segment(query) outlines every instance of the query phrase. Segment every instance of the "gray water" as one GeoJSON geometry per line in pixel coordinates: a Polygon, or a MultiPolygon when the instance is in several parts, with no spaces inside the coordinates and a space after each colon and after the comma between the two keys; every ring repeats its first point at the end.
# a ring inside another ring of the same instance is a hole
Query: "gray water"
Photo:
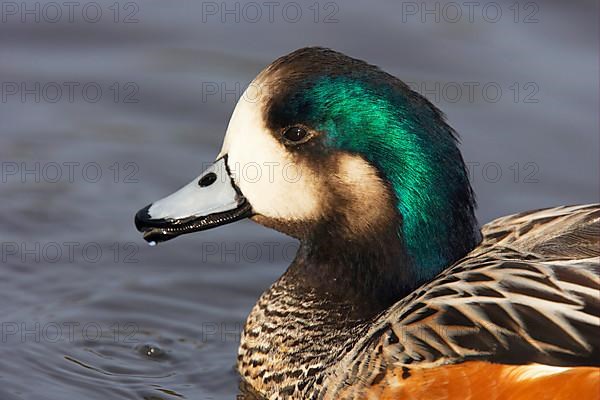
{"type": "Polygon", "coordinates": [[[239,380],[234,367],[239,331],[258,295],[281,274],[294,255],[295,241],[247,221],[182,237],[154,248],[147,247],[133,227],[133,215],[139,208],[190,181],[218,152],[228,119],[242,88],[272,59],[305,45],[324,45],[377,64],[423,92],[444,111],[462,138],[462,148],[478,198],[480,222],[531,208],[598,201],[599,186],[598,165],[598,8],[596,2],[482,2],[471,11],[459,1],[459,9],[445,3],[428,3],[434,14],[420,14],[422,2],[282,2],[270,12],[264,3],[168,1],[122,2],[81,2],[71,11],[60,3],[3,2],[0,23],[0,158],[2,169],[0,185],[0,399],[235,399],[239,380]],[[234,13],[218,14],[223,6],[234,13]]]}

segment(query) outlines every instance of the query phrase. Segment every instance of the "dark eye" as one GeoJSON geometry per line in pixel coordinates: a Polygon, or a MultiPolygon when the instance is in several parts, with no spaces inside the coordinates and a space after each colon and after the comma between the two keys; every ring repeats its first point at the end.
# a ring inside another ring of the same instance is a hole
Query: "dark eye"
{"type": "Polygon", "coordinates": [[[293,126],[293,127],[286,128],[283,133],[283,136],[287,141],[296,143],[301,142],[306,139],[309,135],[306,129],[297,126],[293,126]]]}

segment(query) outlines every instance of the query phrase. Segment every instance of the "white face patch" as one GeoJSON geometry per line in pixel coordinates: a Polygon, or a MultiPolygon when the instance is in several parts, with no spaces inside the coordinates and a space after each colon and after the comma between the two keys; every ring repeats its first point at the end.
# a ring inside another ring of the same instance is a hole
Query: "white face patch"
{"type": "Polygon", "coordinates": [[[263,118],[262,100],[268,96],[256,96],[256,90],[262,86],[257,78],[244,93],[238,102],[230,120],[221,152],[219,157],[228,154],[228,164],[232,177],[242,193],[247,199],[255,212],[266,217],[287,220],[304,221],[318,218],[319,204],[318,181],[311,171],[294,162],[285,146],[274,138],[267,128],[263,118]]]}

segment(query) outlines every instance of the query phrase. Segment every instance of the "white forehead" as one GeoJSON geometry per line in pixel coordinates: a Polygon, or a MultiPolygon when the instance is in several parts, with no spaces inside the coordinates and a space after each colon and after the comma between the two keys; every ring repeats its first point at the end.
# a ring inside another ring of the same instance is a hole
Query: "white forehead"
{"type": "Polygon", "coordinates": [[[222,147],[219,157],[229,153],[232,144],[236,145],[240,142],[250,142],[252,139],[252,133],[256,134],[267,134],[262,114],[262,104],[260,96],[254,95],[256,86],[253,82],[244,92],[238,101],[230,119],[222,147]]]}
{"type": "Polygon", "coordinates": [[[233,112],[219,157],[227,155],[229,168],[235,181],[242,193],[248,200],[256,213],[269,217],[290,220],[303,220],[317,218],[319,209],[319,197],[315,178],[308,168],[304,168],[295,162],[284,145],[273,136],[266,126],[263,114],[263,103],[266,96],[263,90],[257,94],[256,90],[262,90],[260,85],[253,82],[239,100],[233,112]]]}

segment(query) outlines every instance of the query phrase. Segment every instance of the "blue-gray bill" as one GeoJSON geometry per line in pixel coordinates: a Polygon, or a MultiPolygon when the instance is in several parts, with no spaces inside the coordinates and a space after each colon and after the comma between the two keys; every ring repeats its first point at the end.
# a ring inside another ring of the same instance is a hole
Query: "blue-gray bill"
{"type": "Polygon", "coordinates": [[[172,239],[183,234],[199,231],[226,224],[248,217],[252,214],[252,208],[235,184],[231,176],[227,163],[227,155],[216,161],[198,177],[174,193],[143,208],[135,216],[135,226],[142,233],[145,240],[151,245],[172,239]]]}

